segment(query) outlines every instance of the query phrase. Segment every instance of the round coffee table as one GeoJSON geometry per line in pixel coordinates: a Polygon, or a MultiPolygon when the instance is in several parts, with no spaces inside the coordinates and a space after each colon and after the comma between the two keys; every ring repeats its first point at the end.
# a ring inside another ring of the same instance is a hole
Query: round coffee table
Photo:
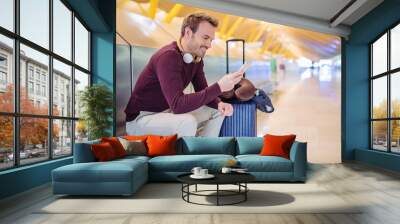
{"type": "Polygon", "coordinates": [[[202,205],[217,205],[217,206],[238,204],[247,200],[247,193],[249,190],[246,184],[255,180],[255,177],[253,175],[246,173],[231,173],[225,174],[219,173],[213,174],[215,177],[211,179],[194,179],[190,177],[191,173],[186,174],[178,175],[177,180],[183,184],[181,189],[182,193],[182,199],[187,202],[190,203],[202,205]],[[216,197],[216,204],[209,204],[197,203],[190,200],[190,196],[216,197]],[[229,203],[220,203],[221,197],[229,197],[232,196],[241,196],[239,200],[229,203]],[[196,185],[216,185],[216,190],[198,190],[196,185]],[[238,190],[228,190],[220,189],[220,185],[234,185],[238,186],[238,190]],[[190,191],[190,186],[195,185],[195,191],[190,191]],[[215,192],[215,194],[206,194],[204,193],[215,192]]]}

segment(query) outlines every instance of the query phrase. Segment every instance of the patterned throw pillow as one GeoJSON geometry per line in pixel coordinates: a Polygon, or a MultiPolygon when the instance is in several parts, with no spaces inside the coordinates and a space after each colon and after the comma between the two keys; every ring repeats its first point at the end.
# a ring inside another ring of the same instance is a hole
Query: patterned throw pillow
{"type": "Polygon", "coordinates": [[[126,155],[135,155],[146,156],[147,154],[147,150],[145,144],[142,140],[127,140],[123,138],[119,138],[119,140],[126,152],[126,155]]]}

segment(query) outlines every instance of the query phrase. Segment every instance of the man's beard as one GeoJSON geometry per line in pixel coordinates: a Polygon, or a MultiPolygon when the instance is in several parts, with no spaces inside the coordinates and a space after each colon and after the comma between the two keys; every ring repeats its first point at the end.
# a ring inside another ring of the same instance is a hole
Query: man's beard
{"type": "Polygon", "coordinates": [[[203,45],[202,47],[201,45],[197,47],[196,44],[196,42],[193,36],[192,35],[191,42],[194,44],[189,44],[189,48],[192,53],[194,56],[203,58],[205,56],[206,52],[206,49],[203,53],[202,49],[203,45]]]}

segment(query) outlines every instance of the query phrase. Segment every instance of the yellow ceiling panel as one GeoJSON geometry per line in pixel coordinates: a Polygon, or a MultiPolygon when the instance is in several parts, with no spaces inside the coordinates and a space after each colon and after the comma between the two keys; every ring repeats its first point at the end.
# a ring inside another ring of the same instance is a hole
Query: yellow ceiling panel
{"type": "MultiPolygon", "coordinates": [[[[286,26],[236,16],[174,3],[168,0],[117,0],[117,14],[124,12],[126,19],[132,17],[131,13],[135,13],[153,20],[152,31],[146,27],[147,31],[142,29],[135,29],[135,35],[130,35],[134,39],[130,40],[136,44],[145,45],[155,47],[159,47],[165,44],[162,40],[173,40],[179,38],[182,19],[187,15],[196,12],[204,12],[218,19],[219,23],[216,42],[209,52],[212,55],[225,55],[225,40],[230,38],[241,39],[245,39],[248,45],[253,46],[246,50],[246,56],[261,58],[265,54],[274,54],[289,58],[295,58],[303,56],[315,60],[321,58],[332,57],[340,54],[340,38],[336,36],[324,34],[286,26]],[[139,32],[146,32],[146,35],[140,35],[139,32]]],[[[136,25],[141,26],[143,22],[150,23],[142,17],[136,25]]],[[[119,21],[122,25],[128,23],[119,21]]],[[[232,56],[239,55],[233,52],[232,56]]],[[[121,19],[123,17],[116,15],[121,19]]]]}

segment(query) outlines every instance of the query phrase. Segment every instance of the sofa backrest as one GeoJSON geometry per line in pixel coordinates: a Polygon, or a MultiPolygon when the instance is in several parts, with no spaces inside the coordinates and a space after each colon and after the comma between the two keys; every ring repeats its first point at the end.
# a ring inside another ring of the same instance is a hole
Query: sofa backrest
{"type": "Polygon", "coordinates": [[[191,155],[198,154],[220,154],[235,155],[235,139],[232,137],[183,137],[178,140],[177,145],[177,154],[187,154],[191,155]]]}
{"type": "Polygon", "coordinates": [[[75,143],[74,148],[73,159],[73,163],[77,163],[94,162],[96,161],[94,155],[91,150],[91,145],[100,143],[100,140],[94,140],[92,141],[83,142],[79,143],[75,143]]]}
{"type": "MultiPolygon", "coordinates": [[[[177,149],[177,154],[187,154],[191,155],[202,154],[223,154],[232,155],[255,154],[259,154],[263,146],[263,137],[236,137],[236,141],[234,137],[183,137],[178,139],[176,147],[177,149]]],[[[90,145],[100,143],[100,140],[94,140],[81,143],[76,143],[74,151],[74,163],[91,162],[96,161],[91,149],[90,145]]]]}
{"type": "Polygon", "coordinates": [[[260,153],[263,146],[263,137],[236,137],[236,155],[251,154],[258,154],[260,153]]]}

